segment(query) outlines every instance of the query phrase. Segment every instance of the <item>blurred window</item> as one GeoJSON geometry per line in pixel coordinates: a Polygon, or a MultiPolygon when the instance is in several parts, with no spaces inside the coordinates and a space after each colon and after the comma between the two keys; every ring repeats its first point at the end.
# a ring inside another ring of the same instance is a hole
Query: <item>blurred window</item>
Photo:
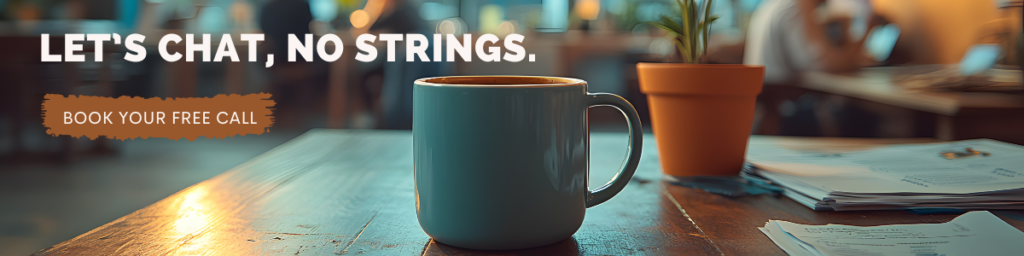
{"type": "Polygon", "coordinates": [[[310,9],[315,21],[330,22],[334,20],[338,15],[338,6],[335,0],[309,0],[310,9]]]}

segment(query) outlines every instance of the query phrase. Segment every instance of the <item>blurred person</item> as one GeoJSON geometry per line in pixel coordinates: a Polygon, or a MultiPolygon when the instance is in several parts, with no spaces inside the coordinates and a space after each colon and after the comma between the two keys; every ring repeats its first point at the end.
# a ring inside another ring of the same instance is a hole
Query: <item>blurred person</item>
{"type": "MultiPolygon", "coordinates": [[[[442,75],[447,62],[437,62],[423,61],[418,58],[411,62],[404,61],[405,47],[397,47],[395,53],[399,61],[391,62],[384,62],[382,57],[378,57],[376,61],[368,65],[381,65],[370,68],[363,79],[364,95],[365,99],[373,110],[378,128],[391,129],[412,129],[412,87],[415,79],[442,75]]],[[[423,34],[429,36],[434,33],[434,27],[420,17],[418,9],[422,3],[418,1],[396,0],[379,0],[383,6],[377,19],[370,25],[368,33],[374,34],[389,33],[396,33],[400,34],[415,33],[423,34]]],[[[426,52],[432,52],[434,47],[443,47],[430,43],[426,52]]]]}
{"type": "Polygon", "coordinates": [[[383,3],[383,8],[377,20],[371,25],[370,29],[376,33],[422,33],[427,34],[433,32],[431,26],[427,26],[426,22],[420,18],[417,2],[412,2],[404,0],[381,0],[383,3]]]}
{"type": "Polygon", "coordinates": [[[799,74],[805,71],[844,72],[855,70],[865,65],[867,58],[863,53],[866,29],[870,24],[858,24],[854,21],[867,21],[872,14],[870,4],[867,0],[766,0],[753,14],[750,20],[743,63],[750,65],[764,65],[766,69],[765,84],[793,84],[798,78],[799,74]],[[845,9],[846,13],[842,13],[841,9],[845,9]]]}
{"type": "MultiPolygon", "coordinates": [[[[327,92],[328,70],[328,64],[317,58],[309,62],[298,56],[295,62],[286,62],[288,54],[288,39],[290,34],[295,35],[300,41],[304,40],[304,35],[311,33],[310,24],[314,19],[309,2],[305,0],[270,0],[262,5],[258,22],[260,28],[265,36],[266,47],[263,49],[274,55],[274,64],[268,70],[270,90],[277,104],[276,125],[292,128],[307,128],[311,126],[316,126],[317,114],[321,114],[326,98],[322,96],[327,92]]],[[[312,45],[316,44],[315,36],[312,45]]]]}
{"type": "MultiPolygon", "coordinates": [[[[313,16],[308,1],[304,0],[270,0],[262,7],[259,19],[259,25],[266,37],[266,41],[270,44],[270,50],[276,56],[285,57],[287,53],[287,44],[288,34],[294,34],[300,37],[310,32],[309,24],[313,21],[313,16]]],[[[277,64],[283,64],[283,62],[276,60],[277,64]]]]}
{"type": "MultiPolygon", "coordinates": [[[[743,59],[744,64],[765,66],[764,84],[769,85],[797,85],[802,73],[812,71],[837,72],[850,72],[871,64],[864,50],[867,28],[871,28],[877,21],[868,0],[766,0],[753,14],[750,20],[743,59]]],[[[757,119],[761,120],[757,126],[758,133],[797,136],[837,136],[842,134],[864,136],[861,130],[872,130],[861,125],[854,131],[836,131],[837,118],[850,117],[857,119],[859,124],[875,123],[873,118],[859,110],[833,104],[834,100],[791,86],[766,86],[759,98],[757,119]]]]}

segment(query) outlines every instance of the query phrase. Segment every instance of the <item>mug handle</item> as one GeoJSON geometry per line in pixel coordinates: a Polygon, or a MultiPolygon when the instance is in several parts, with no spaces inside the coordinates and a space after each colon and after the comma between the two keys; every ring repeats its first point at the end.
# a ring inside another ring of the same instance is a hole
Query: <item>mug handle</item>
{"type": "Polygon", "coordinates": [[[608,200],[620,192],[626,185],[632,177],[638,165],[641,155],[643,139],[643,131],[640,119],[634,107],[627,101],[623,98],[617,95],[608,93],[588,93],[588,107],[603,106],[609,106],[617,109],[625,115],[628,124],[630,140],[629,140],[627,160],[621,171],[613,177],[611,181],[603,186],[594,190],[588,191],[586,199],[586,207],[588,208],[602,203],[608,200]]]}

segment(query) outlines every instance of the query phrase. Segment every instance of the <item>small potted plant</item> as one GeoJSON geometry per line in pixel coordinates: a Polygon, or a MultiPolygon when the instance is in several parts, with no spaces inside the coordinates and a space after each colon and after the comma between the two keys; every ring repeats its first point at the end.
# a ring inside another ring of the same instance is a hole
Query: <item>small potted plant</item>
{"type": "Polygon", "coordinates": [[[676,0],[680,10],[680,17],[662,16],[660,20],[649,23],[666,31],[679,51],[681,63],[638,63],[637,67],[641,91],[647,95],[654,133],[657,143],[661,165],[667,179],[705,175],[716,176],[737,175],[741,170],[753,121],[756,97],[761,91],[765,67],[733,64],[707,64],[705,53],[708,42],[709,29],[717,17],[710,15],[712,0],[706,0],[702,7],[693,0],[676,0]]]}

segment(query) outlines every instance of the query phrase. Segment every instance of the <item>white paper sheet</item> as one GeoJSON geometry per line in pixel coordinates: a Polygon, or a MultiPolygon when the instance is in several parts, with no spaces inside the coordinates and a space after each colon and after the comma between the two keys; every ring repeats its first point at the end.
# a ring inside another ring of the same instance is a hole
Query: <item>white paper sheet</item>
{"type": "Polygon", "coordinates": [[[946,223],[873,226],[867,227],[844,225],[805,225],[782,221],[769,221],[764,228],[758,228],[790,255],[839,255],[843,256],[878,255],[950,256],[957,255],[1024,255],[1024,233],[1008,224],[987,211],[977,211],[964,214],[946,223]]]}
{"type": "MultiPolygon", "coordinates": [[[[798,182],[824,192],[841,194],[846,193],[860,194],[867,193],[914,193],[961,194],[1016,189],[1024,187],[1024,147],[992,140],[981,139],[944,143],[889,146],[865,151],[842,153],[825,153],[793,150],[763,145],[751,145],[747,158],[748,162],[760,169],[770,172],[771,180],[784,179],[798,182]],[[977,156],[951,160],[941,157],[939,153],[953,150],[962,151],[966,148],[991,153],[991,156],[977,156]]],[[[796,189],[813,197],[818,194],[796,189]]]]}

